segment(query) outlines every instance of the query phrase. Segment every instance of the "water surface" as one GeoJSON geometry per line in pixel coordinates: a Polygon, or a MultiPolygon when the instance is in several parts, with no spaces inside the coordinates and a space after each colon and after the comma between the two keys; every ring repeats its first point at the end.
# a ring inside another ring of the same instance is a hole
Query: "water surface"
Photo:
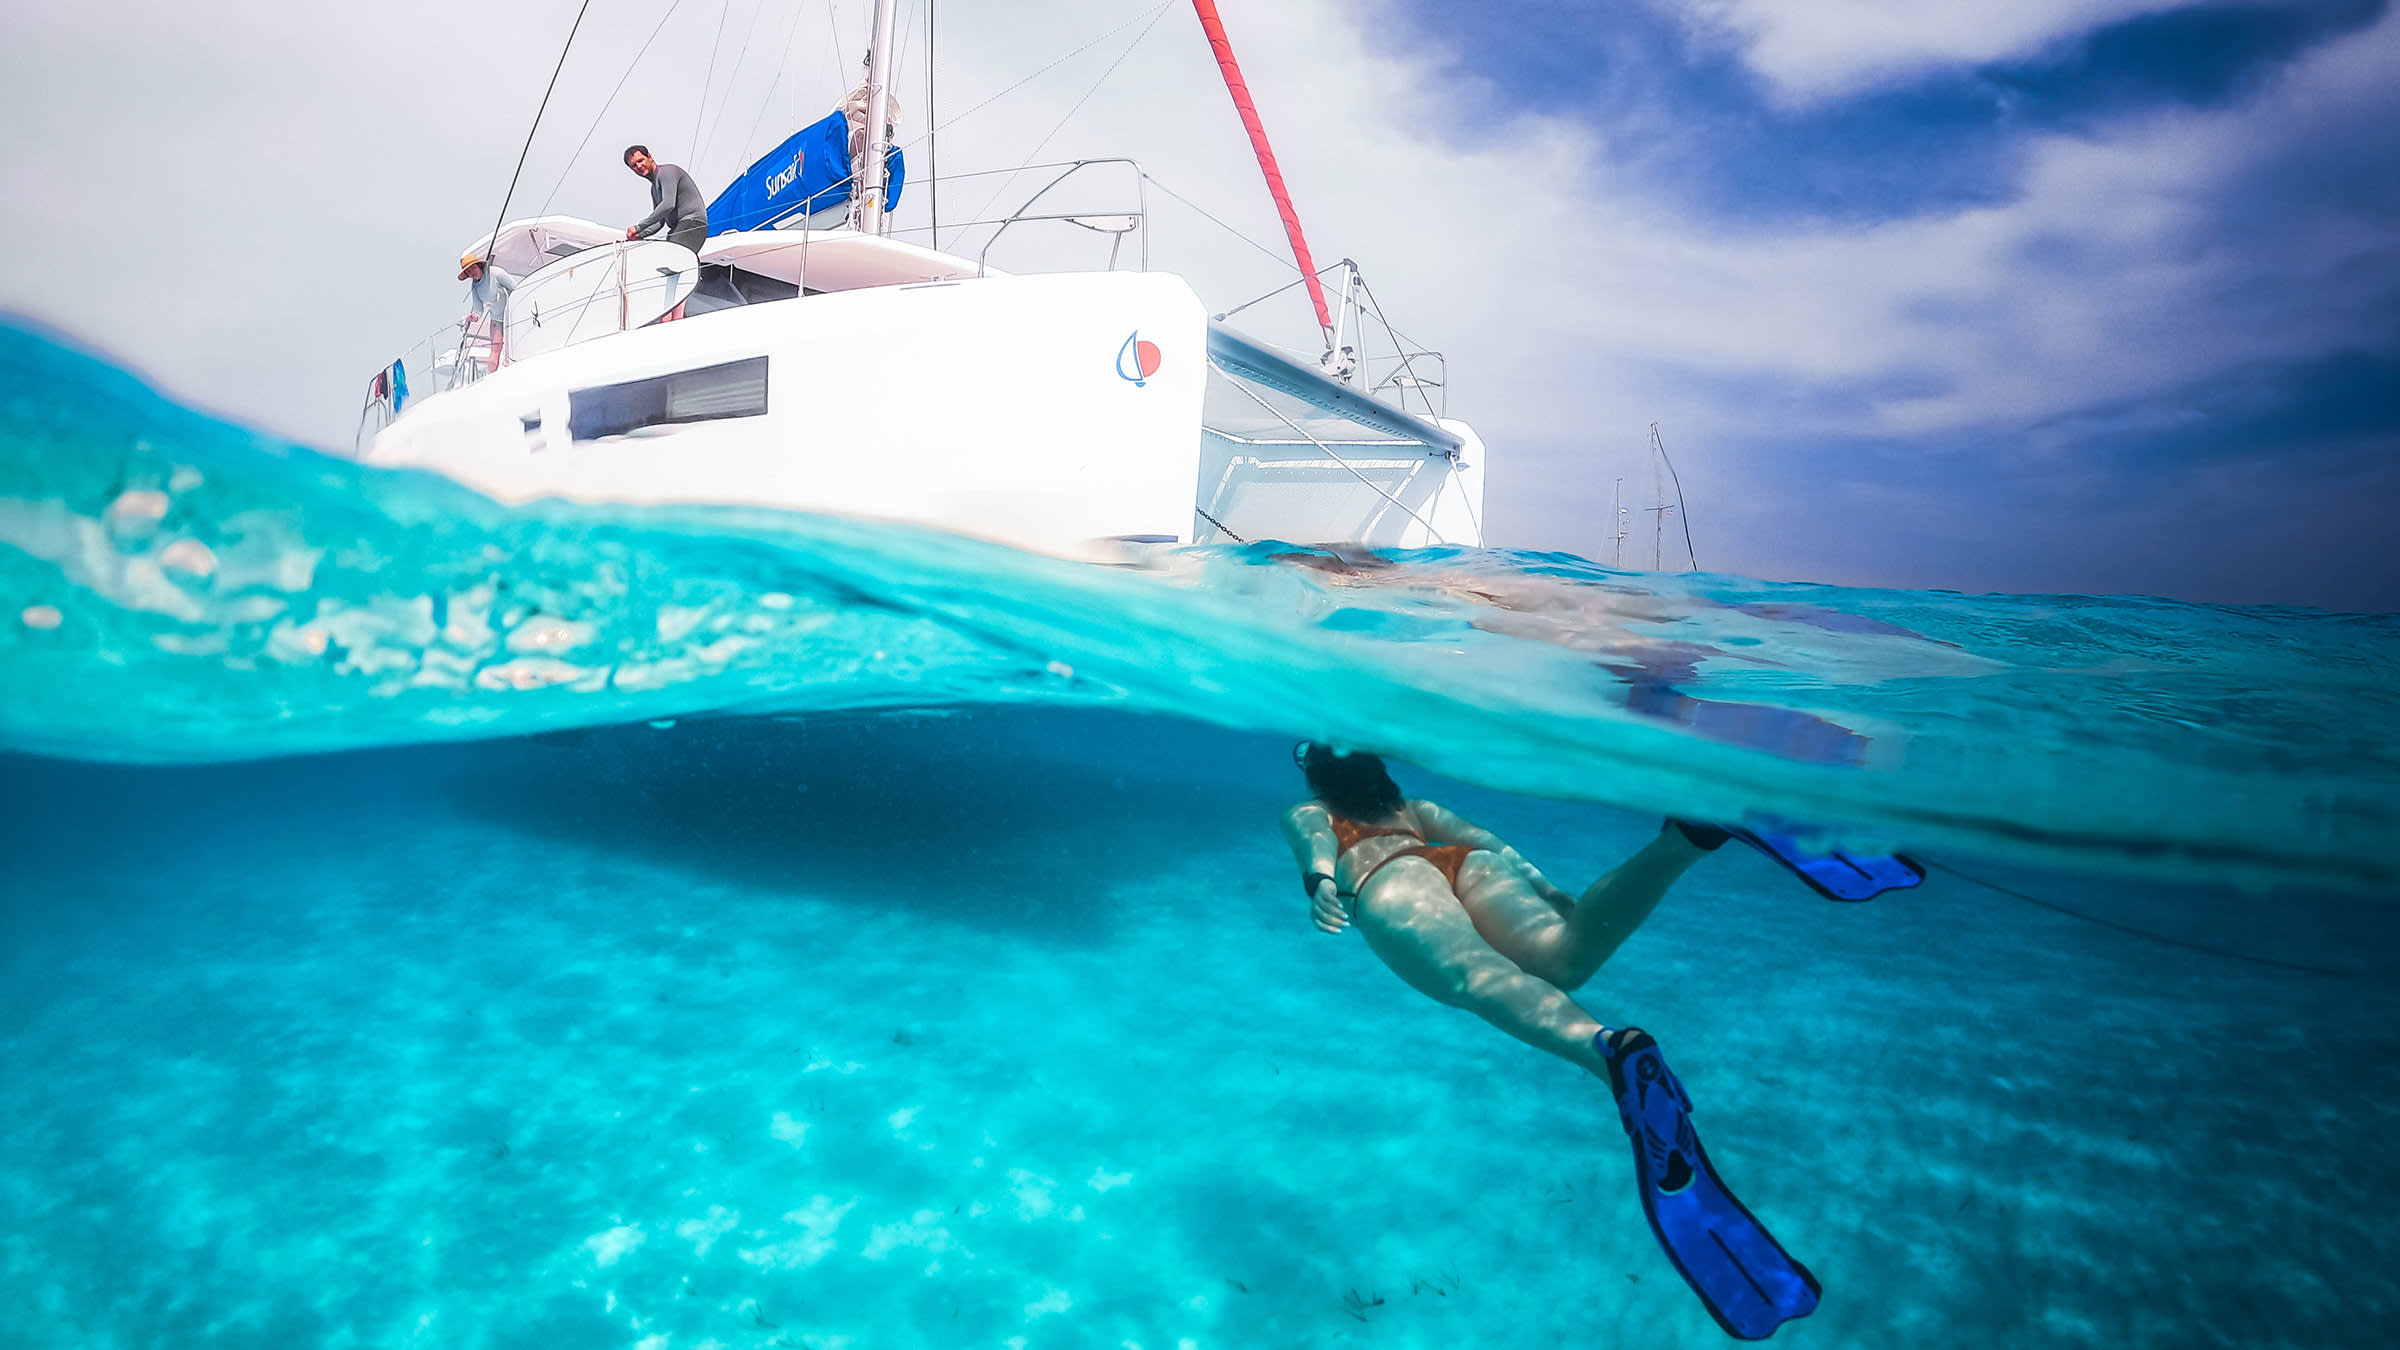
{"type": "Polygon", "coordinates": [[[1353,558],[1264,544],[1096,569],[890,526],[750,513],[498,508],[435,479],[370,471],[210,420],[34,333],[0,331],[0,859],[0,1275],[8,1345],[877,1346],[1724,1345],[1649,1238],[1611,1106],[1599,1085],[1407,990],[1356,941],[1311,930],[1273,819],[1300,791],[1284,752],[1303,733],[1388,751],[1406,787],[1464,810],[1576,887],[1650,838],[1662,813],[1793,818],[1919,852],[1934,872],[1921,890],[1837,907],[1738,846],[1699,865],[1583,996],[1600,1017],[1653,1030],[1694,1092],[1713,1159],[1827,1289],[1823,1307],[1777,1340],[1831,1346],[2372,1346],[2399,1310],[2400,930],[2393,901],[2395,620],[2109,597],[1970,597],[1618,573],[1566,556],[1444,551],[1353,558]]]}

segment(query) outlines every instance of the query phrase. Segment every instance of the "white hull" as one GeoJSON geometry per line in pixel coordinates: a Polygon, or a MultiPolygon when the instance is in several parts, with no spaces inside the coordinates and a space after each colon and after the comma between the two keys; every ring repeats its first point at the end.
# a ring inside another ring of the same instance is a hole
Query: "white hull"
{"type": "Polygon", "coordinates": [[[662,244],[572,252],[533,273],[510,300],[506,346],[521,357],[468,384],[410,402],[365,451],[370,462],[435,470],[505,502],[558,498],[591,503],[745,505],[907,522],[1069,557],[1122,557],[1125,545],[1267,539],[1390,547],[1481,543],[1481,446],[1462,424],[1416,418],[1360,394],[1286,355],[1211,324],[1189,285],[1171,273],[1121,272],[971,276],[962,260],[866,236],[800,238],[768,232],[713,239],[702,260],[775,272],[805,293],[649,323],[693,294],[691,254],[662,244]]]}
{"type": "Polygon", "coordinates": [[[507,502],[555,496],[585,502],[749,505],[907,521],[1053,553],[1086,554],[1097,541],[1128,537],[1189,540],[1199,459],[1206,316],[1188,287],[1170,275],[1121,273],[989,278],[858,290],[739,308],[603,337],[518,363],[413,407],[374,439],[372,462],[433,469],[507,502]],[[660,425],[584,440],[571,435],[574,393],[762,356],[768,359],[764,414],[660,425]],[[1139,383],[1118,375],[1119,348],[1136,332],[1162,352],[1158,371],[1139,383]]]}

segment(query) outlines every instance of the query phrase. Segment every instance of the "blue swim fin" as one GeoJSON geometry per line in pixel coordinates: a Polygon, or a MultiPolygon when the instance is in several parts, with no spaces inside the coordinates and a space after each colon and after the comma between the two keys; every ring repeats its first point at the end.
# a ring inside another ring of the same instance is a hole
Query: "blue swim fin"
{"type": "Polygon", "coordinates": [[[1859,903],[1890,890],[1911,888],[1925,881],[1924,868],[1902,854],[1872,855],[1818,847],[1811,838],[1819,833],[1815,828],[1781,823],[1773,828],[1763,823],[1751,828],[1725,827],[1730,835],[1750,844],[1785,866],[1828,900],[1859,903]]]}
{"type": "Polygon", "coordinates": [[[1631,1029],[1599,1035],[1598,1046],[1607,1060],[1622,1123],[1631,1142],[1643,1207],[1662,1248],[1728,1336],[1751,1341],[1769,1337],[1783,1322],[1810,1314],[1819,1302],[1821,1287],[1811,1272],[1789,1254],[1716,1176],[1691,1123],[1691,1102],[1648,1033],[1631,1029]]]}

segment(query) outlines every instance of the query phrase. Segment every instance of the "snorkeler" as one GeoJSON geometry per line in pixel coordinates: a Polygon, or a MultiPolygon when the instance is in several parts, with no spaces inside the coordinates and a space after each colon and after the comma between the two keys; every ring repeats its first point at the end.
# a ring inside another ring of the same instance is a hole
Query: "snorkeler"
{"type": "Polygon", "coordinates": [[[1607,1080],[1632,1146],[1645,1210],[1661,1246],[1728,1335],[1753,1340],[1816,1308],[1820,1285],[1718,1180],[1691,1125],[1691,1103],[1650,1036],[1635,1028],[1608,1029],[1570,997],[1641,926],[1684,870],[1736,834],[1715,827],[1671,821],[1652,842],[1576,896],[1562,890],[1499,837],[1431,801],[1404,799],[1378,756],[1303,742],[1293,752],[1314,796],[1288,810],[1282,820],[1318,928],[1333,934],[1354,923],[1376,955],[1408,984],[1441,1003],[1473,1013],[1510,1035],[1607,1080]]]}

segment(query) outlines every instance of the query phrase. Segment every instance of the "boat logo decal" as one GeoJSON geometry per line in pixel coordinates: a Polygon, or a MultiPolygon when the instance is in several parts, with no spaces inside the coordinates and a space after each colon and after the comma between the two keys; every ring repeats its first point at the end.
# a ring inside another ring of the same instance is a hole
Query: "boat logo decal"
{"type": "Polygon", "coordinates": [[[765,184],[767,198],[771,200],[785,188],[791,186],[801,169],[804,155],[797,152],[785,170],[768,178],[765,184]]]}
{"type": "Polygon", "coordinates": [[[1141,339],[1137,330],[1128,335],[1117,356],[1117,372],[1120,377],[1140,387],[1145,386],[1148,378],[1156,374],[1162,363],[1161,353],[1156,344],[1141,339]]]}

